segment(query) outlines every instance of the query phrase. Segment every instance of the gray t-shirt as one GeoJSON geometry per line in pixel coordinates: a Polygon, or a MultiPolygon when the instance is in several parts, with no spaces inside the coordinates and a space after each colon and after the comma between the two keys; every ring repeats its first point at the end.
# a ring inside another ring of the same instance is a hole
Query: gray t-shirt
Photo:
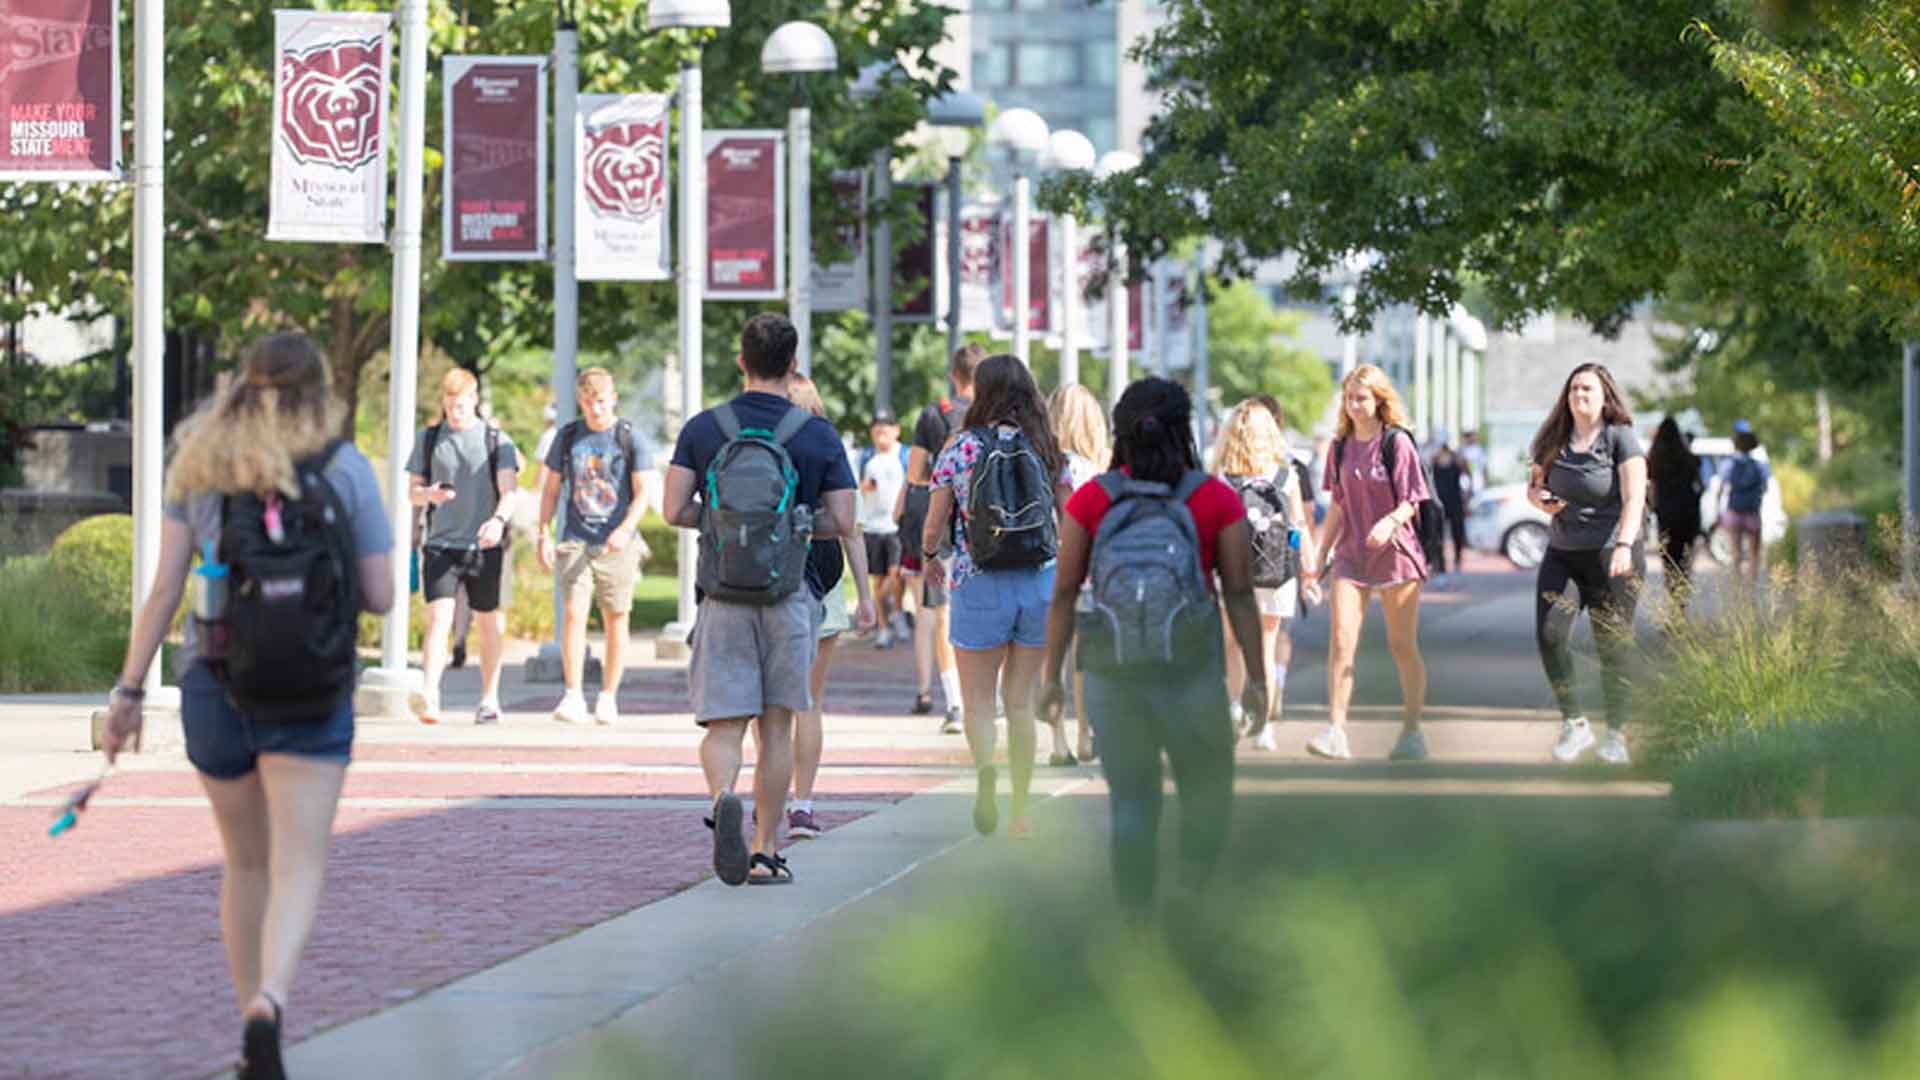
{"type": "Polygon", "coordinates": [[[629,511],[635,493],[631,473],[653,468],[651,451],[635,432],[632,439],[635,460],[629,462],[617,436],[618,424],[596,433],[579,420],[568,461],[562,461],[566,445],[566,428],[562,428],[554,440],[545,462],[548,468],[561,476],[563,484],[564,519],[560,541],[578,541],[593,545],[601,545],[629,511]]]}
{"type": "MultiPolygon", "coordinates": [[[[356,558],[389,553],[393,550],[392,532],[373,469],[365,456],[354,445],[343,445],[322,472],[347,511],[356,558]]],[[[188,524],[196,557],[205,550],[209,541],[217,546],[220,535],[220,516],[222,496],[218,494],[197,495],[184,502],[167,502],[162,510],[165,517],[188,524]]],[[[181,676],[198,657],[195,620],[185,619],[184,645],[175,655],[175,677],[181,676]]]]}
{"type": "Polygon", "coordinates": [[[498,508],[494,470],[516,468],[518,458],[512,442],[504,432],[498,433],[498,448],[491,464],[486,459],[487,428],[478,420],[459,432],[443,425],[434,447],[434,457],[430,470],[422,465],[428,429],[419,432],[407,464],[408,473],[425,477],[429,483],[449,481],[455,486],[455,497],[451,501],[430,509],[424,547],[477,550],[479,528],[498,508]]]}
{"type": "Polygon", "coordinates": [[[1552,519],[1550,546],[1569,551],[1598,550],[1612,545],[1624,510],[1617,466],[1646,453],[1631,425],[1609,425],[1586,453],[1565,448],[1549,464],[1545,486],[1568,505],[1552,519]]]}

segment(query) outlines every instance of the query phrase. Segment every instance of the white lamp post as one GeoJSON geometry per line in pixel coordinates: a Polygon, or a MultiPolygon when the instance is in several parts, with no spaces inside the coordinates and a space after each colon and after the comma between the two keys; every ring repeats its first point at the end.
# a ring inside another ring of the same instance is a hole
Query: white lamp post
{"type": "MultiPolygon", "coordinates": [[[[706,184],[703,139],[700,51],[697,47],[683,56],[680,78],[681,150],[679,341],[679,360],[682,378],[682,424],[700,412],[702,403],[702,311],[706,248],[706,184]]],[[[731,24],[728,0],[653,0],[648,6],[648,30],[726,28],[731,24]]],[[[659,647],[671,654],[673,644],[686,641],[696,616],[695,589],[697,546],[695,533],[680,529],[678,556],[679,588],[678,619],[662,630],[659,647]]]]}
{"type": "MultiPolygon", "coordinates": [[[[1109,282],[1107,295],[1110,351],[1109,356],[1108,401],[1109,411],[1117,403],[1128,381],[1129,371],[1128,349],[1130,329],[1126,252],[1109,213],[1109,282]]],[[[1130,173],[1140,165],[1140,158],[1126,151],[1112,150],[1101,156],[1096,167],[1096,176],[1103,181],[1124,173],[1130,173]]]]}
{"type": "MultiPolygon", "coordinates": [[[[1082,299],[1080,294],[1077,222],[1072,213],[1061,216],[1061,258],[1064,266],[1062,323],[1063,333],[1059,378],[1062,385],[1079,383],[1079,311],[1082,299]]],[[[1088,172],[1097,164],[1095,150],[1089,139],[1078,131],[1060,130],[1050,134],[1046,166],[1055,172],[1088,172]]]]}
{"type": "Polygon", "coordinates": [[[963,240],[962,228],[962,166],[966,150],[967,133],[985,125],[985,102],[977,95],[967,90],[954,90],[934,100],[929,107],[928,124],[952,134],[952,141],[948,145],[947,200],[948,338],[948,362],[959,349],[963,240]]]}
{"type": "Polygon", "coordinates": [[[769,75],[794,74],[795,97],[789,112],[789,194],[792,235],[789,248],[790,315],[798,335],[797,369],[804,374],[811,371],[811,320],[810,113],[805,75],[833,70],[839,64],[834,44],[824,29],[806,21],[792,21],[779,26],[763,45],[761,60],[763,72],[769,75]]]}
{"type": "Polygon", "coordinates": [[[1049,149],[1050,134],[1045,121],[1031,110],[1016,108],[1000,113],[989,130],[989,142],[1007,150],[1014,176],[1013,271],[1014,277],[1014,354],[1024,364],[1030,364],[1030,178],[1026,169],[1049,149]]]}

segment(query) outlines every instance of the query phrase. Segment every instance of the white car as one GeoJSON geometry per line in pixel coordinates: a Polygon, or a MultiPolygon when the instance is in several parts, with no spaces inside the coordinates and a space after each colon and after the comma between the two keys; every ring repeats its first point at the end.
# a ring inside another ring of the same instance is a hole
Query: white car
{"type": "MultiPolygon", "coordinates": [[[[1535,569],[1544,557],[1549,541],[1549,517],[1527,502],[1525,483],[1495,486],[1475,496],[1469,506],[1466,528],[1468,546],[1501,555],[1521,569],[1535,569]]],[[[1701,520],[1708,535],[1708,550],[1717,562],[1724,564],[1732,560],[1731,538],[1716,526],[1720,505],[1720,482],[1717,476],[1720,462],[1733,453],[1731,439],[1702,437],[1692,440],[1692,451],[1701,458],[1707,482],[1701,500],[1701,520]]],[[[1770,478],[1761,513],[1763,543],[1772,544],[1783,538],[1788,523],[1777,478],[1770,478]]]]}

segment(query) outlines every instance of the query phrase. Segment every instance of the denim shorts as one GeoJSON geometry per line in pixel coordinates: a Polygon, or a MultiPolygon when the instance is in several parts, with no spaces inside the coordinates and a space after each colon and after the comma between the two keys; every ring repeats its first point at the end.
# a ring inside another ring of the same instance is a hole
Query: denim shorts
{"type": "Polygon", "coordinates": [[[185,672],[181,680],[181,709],[188,759],[200,772],[217,779],[238,779],[253,771],[260,753],[286,753],[347,764],[356,725],[350,695],[327,720],[258,723],[237,709],[205,663],[195,662],[185,672]]]}
{"type": "Polygon", "coordinates": [[[988,650],[1011,644],[1029,647],[1043,647],[1046,643],[1046,624],[1056,572],[1052,563],[1032,569],[976,571],[952,592],[949,620],[949,641],[957,650],[988,650]]]}

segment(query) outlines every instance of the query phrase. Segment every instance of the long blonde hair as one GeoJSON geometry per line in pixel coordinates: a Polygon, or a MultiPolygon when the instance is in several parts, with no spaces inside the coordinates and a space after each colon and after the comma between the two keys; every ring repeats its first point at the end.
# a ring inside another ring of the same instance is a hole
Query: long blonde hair
{"type": "Polygon", "coordinates": [[[345,415],[343,406],[333,397],[328,362],[311,340],[302,334],[282,333],[259,339],[247,351],[232,378],[176,429],[166,494],[173,502],[204,493],[262,493],[277,490],[293,499],[301,494],[294,464],[318,454],[339,434],[345,415]]]}
{"type": "Polygon", "coordinates": [[[787,378],[787,389],[789,398],[792,403],[817,417],[826,418],[824,402],[811,378],[803,373],[793,372],[787,378]]]}
{"type": "Polygon", "coordinates": [[[1110,454],[1107,419],[1097,397],[1083,385],[1073,383],[1060,386],[1050,398],[1048,409],[1061,452],[1079,455],[1100,470],[1107,467],[1110,454]]]}
{"type": "Polygon", "coordinates": [[[1335,439],[1346,439],[1353,435],[1354,424],[1345,407],[1344,398],[1347,390],[1356,383],[1364,385],[1376,399],[1376,417],[1384,428],[1408,428],[1410,424],[1404,404],[1393,384],[1383,370],[1373,364],[1361,364],[1341,380],[1340,388],[1341,399],[1335,439]]]}
{"type": "Polygon", "coordinates": [[[1270,478],[1276,474],[1285,460],[1286,446],[1284,436],[1270,412],[1259,401],[1247,400],[1235,407],[1221,431],[1214,458],[1214,471],[1226,476],[1270,478]]]}

